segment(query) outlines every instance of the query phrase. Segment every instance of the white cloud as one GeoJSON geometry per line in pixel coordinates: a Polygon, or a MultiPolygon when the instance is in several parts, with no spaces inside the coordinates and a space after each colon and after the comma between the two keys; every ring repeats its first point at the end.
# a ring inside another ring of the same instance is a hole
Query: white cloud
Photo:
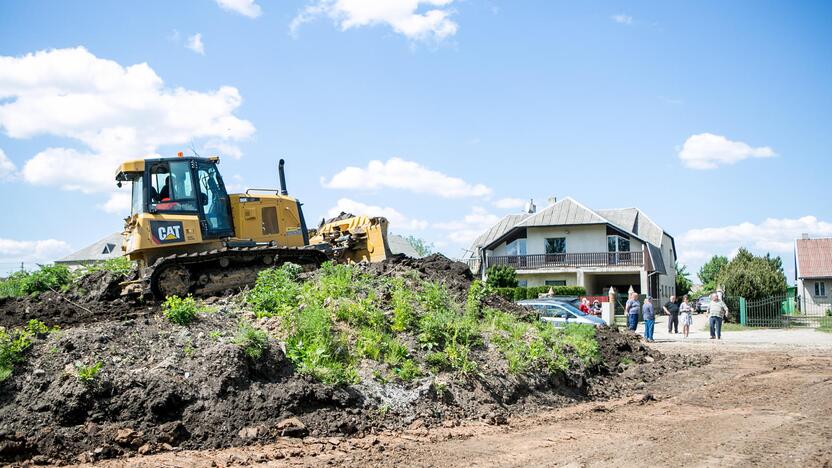
{"type": "Polygon", "coordinates": [[[250,18],[258,18],[262,13],[262,8],[253,0],[216,0],[216,3],[225,10],[237,13],[250,18]]]}
{"type": "Polygon", "coordinates": [[[131,194],[124,191],[120,191],[110,195],[109,199],[103,204],[98,207],[108,213],[127,215],[130,211],[131,207],[131,194]]]}
{"type": "Polygon", "coordinates": [[[528,202],[528,201],[524,199],[507,197],[496,200],[493,204],[496,207],[502,209],[515,209],[524,208],[528,202]]]}
{"type": "Polygon", "coordinates": [[[483,184],[471,184],[459,178],[446,175],[440,172],[429,169],[413,161],[408,161],[398,158],[392,158],[385,162],[373,160],[364,168],[350,166],[337,173],[328,182],[322,177],[321,182],[323,186],[334,189],[373,190],[383,188],[390,188],[406,190],[417,193],[426,193],[447,198],[478,197],[489,196],[493,190],[483,184]]]}
{"type": "Polygon", "coordinates": [[[203,147],[205,151],[221,157],[226,156],[236,159],[240,159],[243,154],[241,149],[237,146],[228,142],[220,140],[209,140],[203,147]]]}
{"type": "Polygon", "coordinates": [[[42,262],[51,261],[66,255],[72,251],[71,247],[67,243],[63,241],[53,239],[24,241],[0,238],[0,260],[19,262],[42,262]]]}
{"type": "Polygon", "coordinates": [[[327,218],[335,217],[344,212],[353,214],[358,216],[362,215],[371,216],[383,216],[389,221],[391,230],[395,230],[396,232],[422,230],[428,227],[428,222],[423,220],[409,218],[393,208],[389,207],[382,207],[369,205],[346,198],[342,198],[337,201],[337,205],[328,210],[327,214],[327,218]]]}
{"type": "Polygon", "coordinates": [[[451,242],[457,244],[469,245],[476,238],[499,221],[500,217],[489,212],[484,207],[474,206],[469,213],[465,215],[462,219],[443,222],[434,223],[431,227],[438,230],[448,231],[446,239],[451,242]]]}
{"type": "Polygon", "coordinates": [[[294,36],[302,24],[309,22],[320,16],[328,16],[344,31],[352,28],[377,25],[387,25],[397,33],[401,34],[412,40],[441,40],[454,35],[458,29],[458,24],[450,18],[454,11],[449,7],[454,0],[314,0],[292,20],[290,30],[294,36]]]}
{"type": "Polygon", "coordinates": [[[188,37],[187,42],[185,46],[189,49],[201,55],[205,55],[204,45],[202,41],[201,33],[197,33],[188,37]]]}
{"type": "Polygon", "coordinates": [[[813,215],[797,218],[769,218],[758,224],[747,222],[727,226],[692,229],[677,238],[677,246],[680,263],[689,264],[689,271],[696,273],[701,265],[714,255],[734,256],[740,247],[745,247],[758,254],[770,253],[784,257],[784,266],[789,270],[793,265],[793,261],[785,260],[793,256],[794,241],[804,233],[808,233],[813,236],[832,236],[832,222],[821,221],[813,215]]]}
{"type": "Polygon", "coordinates": [[[623,14],[615,14],[617,15],[612,15],[610,18],[615,22],[621,24],[631,25],[633,22],[633,17],[629,15],[623,14]]]}
{"type": "Polygon", "coordinates": [[[684,165],[693,169],[713,169],[722,165],[733,164],[739,161],[750,158],[767,158],[777,156],[771,147],[752,147],[744,142],[728,140],[726,137],[709,133],[703,133],[690,136],[685,142],[678,156],[684,165]]]}
{"type": "Polygon", "coordinates": [[[71,139],[80,143],[84,148],[49,147],[39,152],[25,163],[21,172],[24,180],[32,184],[57,186],[69,190],[78,190],[88,193],[114,190],[114,171],[121,161],[153,155],[162,145],[187,145],[195,139],[204,138],[226,142],[248,138],[255,130],[251,123],[233,115],[243,100],[236,88],[224,86],[215,91],[201,92],[180,88],[165,88],[162,79],[145,63],[125,67],[114,61],[99,58],[82,47],[42,51],[20,57],[0,56],[0,126],[9,137],[20,139],[48,135],[71,139]]]}
{"type": "Polygon", "coordinates": [[[8,180],[14,177],[17,169],[13,162],[7,157],[4,151],[0,148],[0,181],[4,180],[8,180]]]}

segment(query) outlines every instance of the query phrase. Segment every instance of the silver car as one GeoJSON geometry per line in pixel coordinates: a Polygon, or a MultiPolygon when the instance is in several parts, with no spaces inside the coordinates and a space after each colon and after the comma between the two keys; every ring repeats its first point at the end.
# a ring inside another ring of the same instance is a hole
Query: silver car
{"type": "Polygon", "coordinates": [[[532,299],[517,301],[517,304],[528,307],[531,307],[538,311],[540,320],[561,327],[569,323],[589,325],[600,327],[607,324],[599,317],[589,315],[584,313],[569,303],[556,300],[546,299],[532,299]]]}

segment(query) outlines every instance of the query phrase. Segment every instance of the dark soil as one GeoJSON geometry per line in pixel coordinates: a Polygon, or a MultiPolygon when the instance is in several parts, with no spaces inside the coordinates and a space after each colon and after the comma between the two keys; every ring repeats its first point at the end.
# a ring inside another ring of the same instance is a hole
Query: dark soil
{"type": "MultiPolygon", "coordinates": [[[[0,302],[0,319],[4,325],[19,326],[32,317],[65,329],[37,340],[9,379],[0,383],[0,463],[92,461],[136,453],[150,453],[174,448],[203,449],[272,442],[279,436],[361,436],[378,430],[438,426],[474,419],[503,425],[509,416],[591,399],[605,399],[625,394],[667,372],[704,363],[698,358],[668,359],[641,343],[639,336],[611,329],[598,330],[602,362],[587,368],[575,361],[567,373],[529,372],[521,376],[510,374],[501,353],[487,343],[473,350],[479,371],[467,377],[448,372],[406,383],[381,383],[364,375],[359,385],[332,387],[296,372],[274,339],[262,357],[253,361],[232,340],[241,313],[235,297],[209,299],[212,309],[186,328],[168,323],[152,308],[126,303],[107,295],[108,278],[85,279],[89,296],[69,299],[90,310],[83,310],[53,292],[39,298],[0,302]],[[101,371],[91,382],[77,379],[77,367],[102,362],[101,371]]],[[[473,278],[465,265],[435,255],[419,260],[398,257],[366,267],[381,275],[418,274],[427,279],[444,282],[455,294],[463,295],[473,278]]],[[[516,306],[496,298],[490,305],[512,311],[516,306]]]]}
{"type": "Polygon", "coordinates": [[[120,298],[120,284],[126,278],[106,271],[98,271],[83,277],[65,292],[48,291],[34,297],[0,299],[0,325],[9,328],[21,326],[31,319],[36,319],[48,324],[66,327],[106,320],[120,320],[150,315],[159,309],[153,305],[120,298]]]}

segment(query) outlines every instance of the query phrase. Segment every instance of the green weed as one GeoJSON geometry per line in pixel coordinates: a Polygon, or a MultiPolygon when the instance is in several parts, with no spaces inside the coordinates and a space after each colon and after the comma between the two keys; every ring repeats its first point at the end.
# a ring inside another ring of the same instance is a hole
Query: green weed
{"type": "Polygon", "coordinates": [[[164,316],[172,323],[179,325],[186,326],[194,320],[200,310],[195,299],[189,295],[183,298],[176,296],[168,296],[162,305],[162,311],[164,316]]]}
{"type": "Polygon", "coordinates": [[[392,331],[400,333],[414,328],[418,322],[414,305],[416,301],[416,296],[412,290],[407,287],[403,278],[396,278],[392,280],[392,296],[393,314],[391,328],[392,331]]]}
{"type": "Polygon", "coordinates": [[[76,364],[76,371],[77,379],[81,382],[85,383],[89,383],[95,380],[101,369],[103,365],[102,361],[98,361],[93,364],[88,366],[76,364]]]}
{"type": "Polygon", "coordinates": [[[291,315],[298,306],[301,287],[297,279],[300,269],[298,265],[287,263],[280,267],[264,270],[259,273],[254,287],[246,297],[246,302],[252,306],[257,318],[275,316],[284,317],[291,315]]]}

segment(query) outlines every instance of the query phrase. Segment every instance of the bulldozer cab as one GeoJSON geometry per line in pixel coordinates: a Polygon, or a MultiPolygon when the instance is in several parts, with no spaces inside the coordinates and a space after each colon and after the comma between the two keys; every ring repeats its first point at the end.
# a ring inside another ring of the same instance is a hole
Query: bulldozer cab
{"type": "MultiPolygon", "coordinates": [[[[116,180],[132,181],[132,206],[131,215],[146,213],[161,215],[194,216],[198,219],[202,239],[213,239],[232,236],[234,233],[229,198],[221,176],[216,166],[218,159],[194,158],[164,158],[143,160],[143,170],[121,171],[116,180]]],[[[137,164],[132,169],[138,169],[137,164]]]]}

